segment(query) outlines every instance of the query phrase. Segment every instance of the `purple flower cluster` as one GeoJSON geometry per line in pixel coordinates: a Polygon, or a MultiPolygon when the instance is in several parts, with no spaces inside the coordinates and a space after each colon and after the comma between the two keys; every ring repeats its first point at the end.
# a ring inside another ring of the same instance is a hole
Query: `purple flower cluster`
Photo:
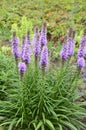
{"type": "MultiPolygon", "coordinates": [[[[23,36],[22,39],[21,53],[19,55],[18,45],[19,41],[17,37],[16,38],[16,33],[13,34],[12,43],[12,52],[15,57],[18,57],[20,55],[19,59],[23,61],[21,62],[19,62],[18,67],[21,78],[23,77],[25,70],[26,72],[27,66],[30,62],[31,58],[31,44],[30,37],[30,33],[28,30],[27,35],[28,36],[23,36]]],[[[48,49],[46,45],[47,41],[47,35],[46,37],[47,33],[47,28],[46,23],[44,23],[42,28],[41,35],[39,35],[39,29],[37,28],[35,28],[34,38],[33,42],[34,48],[35,64],[37,68],[37,66],[39,57],[40,56],[40,67],[45,69],[46,66],[47,68],[48,62],[48,49]],[[41,53],[41,57],[40,54],[40,52],[41,53]]]]}
{"type": "Polygon", "coordinates": [[[78,59],[80,57],[84,57],[85,56],[84,51],[84,46],[85,45],[81,44],[78,51],[78,59]]]}
{"type": "Polygon", "coordinates": [[[84,35],[81,40],[81,44],[84,43],[86,44],[86,35],[84,35]]]}
{"type": "Polygon", "coordinates": [[[75,43],[73,38],[71,37],[69,37],[65,42],[63,45],[62,49],[60,53],[60,57],[64,60],[65,60],[73,55],[74,51],[74,43],[75,43]]]}
{"type": "Polygon", "coordinates": [[[22,41],[22,48],[21,57],[22,61],[26,63],[26,65],[30,63],[30,58],[31,60],[30,56],[31,54],[30,43],[31,45],[29,33],[28,31],[27,36],[28,37],[23,36],[22,41]]]}
{"type": "Polygon", "coordinates": [[[26,43],[27,45],[26,37],[24,35],[22,38],[22,46],[21,57],[22,57],[24,50],[26,43]]]}
{"type": "Polygon", "coordinates": [[[19,57],[19,53],[18,46],[19,40],[17,36],[16,38],[16,32],[14,32],[13,35],[13,37],[11,41],[12,45],[12,53],[16,59],[17,58],[19,57]]]}
{"type": "Polygon", "coordinates": [[[22,59],[23,62],[19,62],[18,66],[20,74],[23,75],[23,74],[26,70],[26,65],[29,64],[31,59],[30,58],[31,51],[30,48],[30,39],[29,32],[27,33],[27,37],[23,36],[22,40],[22,44],[21,51],[20,53],[18,49],[18,45],[19,41],[17,36],[16,38],[16,32],[13,33],[12,44],[12,52],[15,57],[16,62],[18,63],[18,57],[22,59]]]}
{"type": "Polygon", "coordinates": [[[86,36],[83,36],[81,40],[80,45],[78,52],[78,59],[80,57],[84,57],[85,55],[85,50],[86,40],[86,36]]]}
{"type": "Polygon", "coordinates": [[[81,58],[78,58],[77,63],[80,70],[84,68],[85,66],[85,61],[83,57],[79,57],[81,58]]]}
{"type": "Polygon", "coordinates": [[[37,58],[39,55],[41,50],[40,50],[39,37],[39,30],[37,26],[35,29],[33,42],[34,49],[33,52],[34,50],[34,54],[37,58]]]}
{"type": "Polygon", "coordinates": [[[83,36],[80,42],[80,44],[78,52],[78,57],[77,64],[78,62],[78,67],[81,69],[85,67],[85,58],[84,60],[85,52],[86,40],[86,36],[83,36]]]}
{"type": "Polygon", "coordinates": [[[30,57],[31,53],[30,55],[31,50],[30,49],[30,45],[26,44],[25,45],[23,49],[25,50],[23,50],[22,59],[26,64],[26,65],[30,63],[31,58],[30,57]]]}
{"type": "Polygon", "coordinates": [[[68,59],[67,58],[67,46],[65,42],[62,47],[62,49],[60,53],[60,57],[64,60],[68,59]]]}
{"type": "Polygon", "coordinates": [[[42,47],[47,44],[47,26],[46,22],[44,22],[42,28],[42,30],[40,36],[40,43],[41,47],[42,47]]]}
{"type": "Polygon", "coordinates": [[[27,44],[31,45],[29,44],[31,44],[30,35],[30,31],[27,32],[27,37],[26,38],[27,44]]]}
{"type": "Polygon", "coordinates": [[[47,67],[48,63],[48,50],[47,46],[44,46],[41,53],[40,64],[41,69],[43,66],[44,68],[47,67]]]}
{"type": "Polygon", "coordinates": [[[84,78],[86,78],[86,71],[83,75],[84,78]]]}
{"type": "Polygon", "coordinates": [[[34,54],[37,58],[39,56],[40,52],[40,48],[39,39],[39,35],[37,35],[36,39],[35,37],[34,46],[34,54]]]}
{"type": "Polygon", "coordinates": [[[34,37],[32,43],[33,47],[37,39],[37,37],[39,34],[39,28],[37,26],[34,30],[34,37]]]}
{"type": "Polygon", "coordinates": [[[74,51],[75,39],[74,41],[75,34],[75,30],[74,32],[72,28],[68,28],[70,29],[66,32],[68,33],[66,37],[65,36],[65,41],[62,47],[62,49],[60,53],[60,57],[62,58],[62,61],[64,61],[69,58],[73,55],[74,51]],[[66,41],[66,39],[67,39],[67,40],[66,41]]]}
{"type": "Polygon", "coordinates": [[[24,73],[25,72],[27,68],[25,63],[23,62],[19,62],[18,67],[21,78],[23,77],[24,73]]]}
{"type": "Polygon", "coordinates": [[[74,45],[75,43],[73,38],[71,37],[70,36],[67,40],[67,56],[68,58],[72,56],[74,52],[74,45]]]}

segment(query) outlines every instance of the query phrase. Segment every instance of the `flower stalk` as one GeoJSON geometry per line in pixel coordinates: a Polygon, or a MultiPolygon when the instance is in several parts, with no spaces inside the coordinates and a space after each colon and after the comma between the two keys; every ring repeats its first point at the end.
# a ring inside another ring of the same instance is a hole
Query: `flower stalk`
{"type": "Polygon", "coordinates": [[[12,55],[13,53],[15,60],[17,66],[18,64],[19,53],[18,46],[19,40],[17,36],[16,37],[16,32],[13,32],[13,36],[11,41],[12,47],[12,55]]]}
{"type": "Polygon", "coordinates": [[[47,46],[44,46],[41,53],[40,64],[41,70],[42,68],[42,75],[44,78],[46,68],[48,65],[48,50],[47,46]]]}
{"type": "Polygon", "coordinates": [[[41,51],[44,45],[45,46],[47,43],[47,24],[48,23],[44,22],[42,28],[42,30],[40,35],[40,39],[41,51]]]}

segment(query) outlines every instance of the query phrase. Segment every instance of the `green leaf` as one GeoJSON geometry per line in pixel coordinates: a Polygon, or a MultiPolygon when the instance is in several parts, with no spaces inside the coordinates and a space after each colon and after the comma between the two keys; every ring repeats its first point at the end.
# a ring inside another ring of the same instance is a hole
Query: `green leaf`
{"type": "Polygon", "coordinates": [[[35,129],[36,129],[36,124],[34,122],[32,123],[35,129]]]}
{"type": "Polygon", "coordinates": [[[45,114],[43,112],[42,115],[44,123],[45,123],[45,114]]]}
{"type": "Polygon", "coordinates": [[[41,130],[45,130],[44,125],[42,125],[41,128],[41,130]]]}
{"type": "Polygon", "coordinates": [[[39,130],[40,126],[41,127],[43,123],[44,122],[40,121],[37,126],[35,130],[39,130]]]}
{"type": "Polygon", "coordinates": [[[20,122],[21,122],[22,118],[21,118],[17,121],[16,125],[17,127],[20,122]]]}
{"type": "Polygon", "coordinates": [[[0,127],[3,126],[10,124],[10,122],[5,122],[1,124],[0,123],[0,127]]]}
{"type": "Polygon", "coordinates": [[[46,124],[48,128],[49,127],[51,130],[55,130],[54,126],[50,120],[46,119],[45,122],[45,126],[46,124]]]}
{"type": "Polygon", "coordinates": [[[61,123],[70,128],[72,129],[70,130],[78,130],[74,125],[69,122],[65,121],[62,121],[61,119],[61,123]]]}
{"type": "Polygon", "coordinates": [[[12,120],[12,121],[9,126],[8,130],[12,130],[15,123],[16,123],[16,119],[12,120]]]}
{"type": "Polygon", "coordinates": [[[63,130],[62,126],[59,124],[58,123],[59,127],[59,130],[63,130]]]}

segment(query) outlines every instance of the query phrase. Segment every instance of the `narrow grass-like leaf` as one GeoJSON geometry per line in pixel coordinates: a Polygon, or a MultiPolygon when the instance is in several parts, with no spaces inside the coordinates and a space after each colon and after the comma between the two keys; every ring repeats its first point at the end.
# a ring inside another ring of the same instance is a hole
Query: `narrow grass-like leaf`
{"type": "Polygon", "coordinates": [[[46,119],[45,121],[45,125],[49,128],[51,129],[49,130],[55,130],[54,126],[50,120],[46,119]]]}

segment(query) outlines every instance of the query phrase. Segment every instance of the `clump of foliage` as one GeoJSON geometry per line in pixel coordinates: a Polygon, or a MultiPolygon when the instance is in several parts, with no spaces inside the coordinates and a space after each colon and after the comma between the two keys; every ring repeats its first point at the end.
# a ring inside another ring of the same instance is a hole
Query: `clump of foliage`
{"type": "MultiPolygon", "coordinates": [[[[4,116],[4,121],[3,118],[0,126],[5,126],[5,129],[12,130],[12,129],[21,130],[28,130],[26,129],[33,130],[80,130],[81,128],[84,130],[86,129],[86,127],[81,121],[85,116],[86,118],[86,110],[81,106],[85,104],[84,103],[80,103],[76,100],[78,99],[77,87],[79,76],[80,70],[77,69],[77,66],[72,66],[70,63],[69,54],[68,56],[64,63],[65,64],[62,64],[58,67],[49,66],[47,70],[48,60],[48,52],[46,36],[46,27],[44,23],[44,25],[41,32],[41,37],[40,39],[38,31],[35,32],[34,39],[34,43],[32,48],[34,48],[34,55],[30,50],[28,55],[27,51],[31,45],[32,44],[27,44],[27,38],[25,44],[23,44],[22,52],[20,56],[16,55],[16,51],[18,48],[18,44],[16,35],[17,34],[13,35],[12,44],[13,53],[14,57],[16,57],[19,62],[19,65],[17,61],[17,63],[19,71],[19,79],[17,76],[17,79],[16,86],[11,88],[8,92],[8,94],[6,100],[2,101],[0,101],[0,116],[4,116]],[[40,51],[41,56],[39,55],[38,46],[40,46],[40,51]],[[30,56],[35,59],[30,60],[30,56]],[[39,65],[39,59],[41,59],[40,62],[40,68],[39,65]],[[22,63],[21,61],[22,58],[22,63]]],[[[68,44],[69,46],[69,42],[67,39],[68,44]]],[[[15,70],[14,67],[13,70],[15,70]]]]}
{"type": "Polygon", "coordinates": [[[5,50],[2,50],[1,48],[0,55],[0,100],[5,100],[7,97],[9,89],[11,89],[11,88],[16,86],[17,76],[18,78],[17,71],[15,71],[16,69],[15,65],[13,61],[13,59],[11,55],[7,55],[6,51],[7,52],[5,47],[5,50]]]}
{"type": "Polygon", "coordinates": [[[77,91],[78,72],[74,68],[67,64],[62,68],[55,68],[49,72],[42,79],[42,75],[40,70],[35,71],[33,68],[33,65],[29,65],[28,69],[24,76],[22,82],[21,79],[19,80],[16,87],[12,87],[8,94],[7,98],[8,99],[4,101],[0,101],[0,115],[4,117],[4,120],[3,120],[1,125],[9,126],[9,130],[13,128],[14,127],[19,130],[27,129],[36,130],[44,130],[48,129],[53,130],[59,129],[57,130],[63,129],[78,130],[81,128],[86,129],[85,125],[81,123],[81,119],[85,116],[86,116],[86,109],[82,108],[80,103],[76,102],[77,96],[77,94],[76,89],[77,91]]]}

